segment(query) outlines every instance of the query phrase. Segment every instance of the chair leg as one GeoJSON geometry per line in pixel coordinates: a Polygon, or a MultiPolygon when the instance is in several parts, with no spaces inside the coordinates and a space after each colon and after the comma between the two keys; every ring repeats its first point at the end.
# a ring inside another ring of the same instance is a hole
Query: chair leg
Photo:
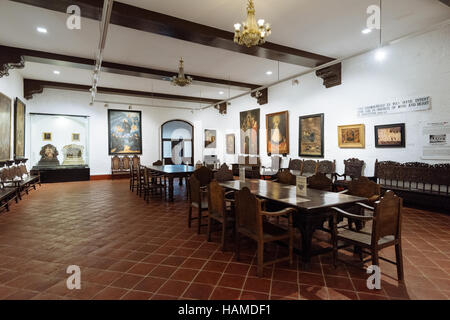
{"type": "Polygon", "coordinates": [[[402,252],[401,244],[400,242],[396,245],[395,246],[396,257],[397,269],[398,279],[399,281],[403,281],[404,277],[403,267],[403,263],[402,252]]]}
{"type": "Polygon", "coordinates": [[[236,229],[235,234],[235,249],[236,261],[240,261],[240,235],[238,231],[236,229]]]}
{"type": "Polygon", "coordinates": [[[211,242],[211,234],[212,224],[212,220],[210,216],[208,218],[207,236],[207,241],[210,242],[211,242]]]}
{"type": "Polygon", "coordinates": [[[221,243],[221,249],[223,253],[225,250],[225,242],[227,221],[226,222],[225,218],[222,224],[222,228],[221,243]]]}
{"type": "Polygon", "coordinates": [[[376,249],[372,249],[372,265],[380,267],[379,266],[379,259],[378,250],[376,249]]]}
{"type": "Polygon", "coordinates": [[[188,220],[188,227],[191,228],[192,212],[192,206],[189,207],[188,220]]]}
{"type": "Polygon", "coordinates": [[[200,207],[198,209],[198,227],[197,234],[200,234],[201,230],[202,218],[202,211],[200,207]]]}
{"type": "Polygon", "coordinates": [[[257,258],[258,262],[257,269],[257,273],[258,277],[263,277],[263,259],[264,247],[264,243],[262,242],[258,242],[258,247],[257,258]]]}

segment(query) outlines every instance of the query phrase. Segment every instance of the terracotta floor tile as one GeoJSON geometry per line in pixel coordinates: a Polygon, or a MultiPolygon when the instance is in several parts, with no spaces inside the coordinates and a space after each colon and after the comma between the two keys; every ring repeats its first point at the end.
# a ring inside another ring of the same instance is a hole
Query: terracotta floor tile
{"type": "Polygon", "coordinates": [[[269,293],[271,282],[270,280],[265,279],[248,277],[244,285],[244,290],[247,291],[252,291],[264,293],[269,293]]]}
{"type": "Polygon", "coordinates": [[[300,285],[300,297],[301,299],[312,300],[329,300],[328,288],[324,287],[316,286],[304,285],[300,285]]]}
{"type": "Polygon", "coordinates": [[[233,288],[242,289],[244,285],[246,277],[241,276],[237,275],[227,274],[223,274],[223,275],[219,282],[218,286],[233,288]]]}
{"type": "Polygon", "coordinates": [[[101,291],[96,295],[95,295],[93,299],[98,300],[118,300],[128,292],[128,290],[120,288],[111,287],[107,287],[101,291]]]}
{"type": "Polygon", "coordinates": [[[174,296],[181,296],[189,284],[188,282],[185,282],[173,280],[169,280],[158,290],[157,294],[169,295],[174,296]]]}
{"type": "Polygon", "coordinates": [[[193,282],[200,283],[208,284],[212,285],[216,285],[222,275],[222,273],[207,271],[200,271],[197,275],[193,282]]]}
{"type": "Polygon", "coordinates": [[[183,297],[197,299],[203,300],[207,300],[211,294],[214,288],[213,286],[205,284],[192,283],[188,288],[184,294],[183,297]]]}
{"type": "Polygon", "coordinates": [[[238,300],[242,290],[238,290],[229,288],[220,287],[216,287],[213,292],[210,299],[213,300],[238,300]]]}
{"type": "Polygon", "coordinates": [[[130,291],[120,298],[123,300],[149,300],[153,295],[153,293],[140,291],[130,291]]]}
{"type": "Polygon", "coordinates": [[[269,298],[269,294],[266,294],[258,292],[243,291],[241,295],[240,300],[268,300],[269,298]]]}
{"type": "Polygon", "coordinates": [[[280,296],[284,297],[289,298],[299,299],[300,295],[299,294],[299,287],[297,283],[286,282],[274,281],[276,280],[272,281],[271,294],[272,295],[280,296]]]}
{"type": "Polygon", "coordinates": [[[325,276],[325,282],[327,287],[338,289],[347,289],[351,288],[353,289],[351,280],[347,277],[327,276],[325,276]]]}
{"type": "Polygon", "coordinates": [[[179,268],[172,274],[171,279],[174,280],[178,280],[190,282],[195,278],[198,272],[197,270],[191,269],[179,268]]]}
{"type": "Polygon", "coordinates": [[[125,274],[113,282],[110,286],[115,287],[127,289],[132,289],[137,284],[145,278],[142,276],[135,275],[131,274],[125,274]]]}
{"type": "Polygon", "coordinates": [[[154,293],[158,291],[158,290],[166,281],[165,279],[150,277],[146,277],[137,284],[133,289],[136,290],[141,291],[152,292],[154,293]]]}

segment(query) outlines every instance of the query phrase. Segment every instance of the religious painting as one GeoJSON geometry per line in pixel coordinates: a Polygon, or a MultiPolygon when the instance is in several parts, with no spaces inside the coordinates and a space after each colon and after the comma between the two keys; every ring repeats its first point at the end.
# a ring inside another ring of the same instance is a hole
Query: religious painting
{"type": "Polygon", "coordinates": [[[299,156],[312,157],[324,157],[324,114],[317,114],[311,115],[303,116],[299,118],[299,156]]]}
{"type": "Polygon", "coordinates": [[[226,137],[226,153],[229,154],[235,154],[235,135],[233,134],[227,134],[226,137]]]}
{"type": "Polygon", "coordinates": [[[267,151],[269,156],[273,154],[281,154],[285,155],[289,153],[289,118],[288,111],[285,111],[266,115],[267,142],[267,151]]]}
{"type": "Polygon", "coordinates": [[[405,123],[399,124],[383,125],[375,126],[375,146],[378,148],[397,148],[395,147],[401,148],[405,147],[405,123]]]}
{"type": "Polygon", "coordinates": [[[109,150],[109,155],[124,154],[142,154],[142,134],[141,115],[141,111],[118,110],[108,109],[108,128],[109,132],[108,136],[109,150]]]}
{"type": "Polygon", "coordinates": [[[216,130],[205,129],[205,141],[204,139],[205,144],[205,148],[212,148],[212,149],[216,148],[217,143],[216,142],[216,130]]]}
{"type": "Polygon", "coordinates": [[[25,158],[25,115],[26,107],[24,103],[20,99],[16,98],[15,100],[14,111],[15,116],[14,117],[15,121],[14,122],[14,158],[25,158]]]}
{"type": "Polygon", "coordinates": [[[0,160],[10,160],[11,144],[11,99],[1,93],[0,94],[0,160]]]}
{"type": "Polygon", "coordinates": [[[338,126],[338,143],[340,148],[365,148],[365,124],[355,124],[357,125],[352,125],[338,126]]]}
{"type": "Polygon", "coordinates": [[[254,155],[259,154],[259,140],[260,118],[260,109],[252,109],[254,110],[245,111],[240,113],[240,148],[241,154],[247,154],[254,155]]]}
{"type": "Polygon", "coordinates": [[[42,137],[43,137],[42,140],[45,141],[51,141],[52,139],[52,133],[48,132],[43,132],[42,137]]]}
{"type": "Polygon", "coordinates": [[[72,133],[72,141],[80,141],[80,134],[78,133],[72,133]]]}

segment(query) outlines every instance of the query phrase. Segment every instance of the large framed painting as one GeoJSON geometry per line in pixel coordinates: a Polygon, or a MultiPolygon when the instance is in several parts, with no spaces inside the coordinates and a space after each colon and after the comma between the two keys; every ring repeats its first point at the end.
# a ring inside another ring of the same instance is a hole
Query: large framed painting
{"type": "Polygon", "coordinates": [[[304,116],[299,117],[299,156],[310,157],[324,157],[324,113],[304,116]]]}
{"type": "Polygon", "coordinates": [[[0,160],[9,160],[11,155],[10,156],[11,150],[11,99],[4,94],[0,93],[0,160]]]}
{"type": "Polygon", "coordinates": [[[229,154],[235,154],[235,135],[233,134],[227,134],[226,137],[226,153],[229,154]]]}
{"type": "Polygon", "coordinates": [[[350,125],[338,126],[338,143],[340,148],[365,148],[365,124],[357,124],[355,125],[350,125]]]}
{"type": "Polygon", "coordinates": [[[15,100],[14,109],[14,158],[25,158],[25,124],[26,106],[20,99],[16,98],[15,100]]]}
{"type": "Polygon", "coordinates": [[[252,109],[254,110],[245,111],[240,113],[240,148],[241,154],[255,155],[259,154],[259,140],[260,118],[260,109],[252,109]]]}
{"type": "Polygon", "coordinates": [[[217,145],[216,141],[216,137],[217,135],[216,130],[205,129],[205,148],[208,148],[215,149],[217,145]]]}
{"type": "Polygon", "coordinates": [[[285,155],[289,153],[289,118],[288,111],[284,111],[282,112],[274,113],[266,115],[267,143],[267,151],[269,156],[273,154],[281,154],[285,155]]]}
{"type": "Polygon", "coordinates": [[[110,109],[108,111],[108,128],[109,132],[108,136],[109,150],[109,155],[124,154],[142,154],[142,134],[141,111],[116,110],[110,109]]]}
{"type": "Polygon", "coordinates": [[[381,125],[375,126],[375,144],[376,148],[405,148],[405,126],[404,122],[399,124],[381,125]]]}

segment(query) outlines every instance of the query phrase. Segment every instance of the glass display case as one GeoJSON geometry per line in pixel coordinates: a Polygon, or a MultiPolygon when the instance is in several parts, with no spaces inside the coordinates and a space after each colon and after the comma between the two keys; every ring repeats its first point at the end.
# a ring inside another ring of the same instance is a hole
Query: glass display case
{"type": "Polygon", "coordinates": [[[29,145],[30,151],[30,163],[34,170],[49,169],[89,168],[89,117],[85,116],[60,115],[52,114],[44,114],[30,113],[30,141],[29,145]]]}

